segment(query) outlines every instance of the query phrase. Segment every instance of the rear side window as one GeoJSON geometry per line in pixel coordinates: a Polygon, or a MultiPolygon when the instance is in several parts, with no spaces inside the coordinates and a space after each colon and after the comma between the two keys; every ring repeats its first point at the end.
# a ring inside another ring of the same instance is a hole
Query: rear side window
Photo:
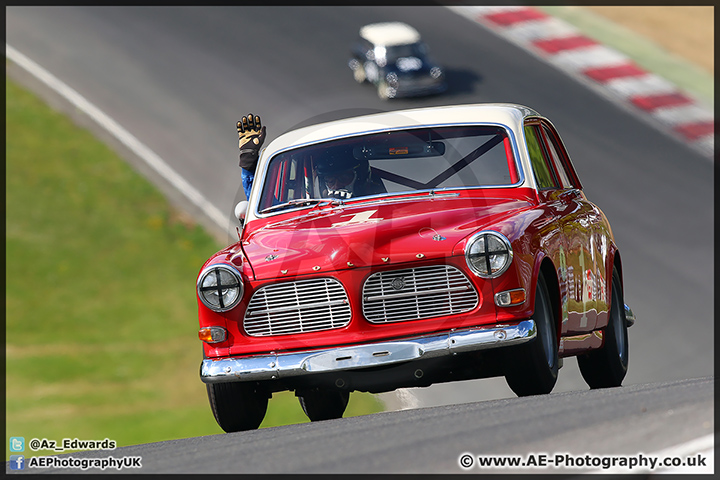
{"type": "Polygon", "coordinates": [[[564,188],[573,188],[582,189],[582,185],[578,178],[574,168],[565,148],[557,132],[551,125],[543,123],[543,131],[545,135],[545,142],[547,149],[551,156],[555,167],[562,182],[564,188]]]}
{"type": "Polygon", "coordinates": [[[534,125],[526,125],[524,128],[528,151],[533,168],[535,179],[540,189],[546,189],[557,188],[557,183],[553,175],[552,170],[544,154],[542,146],[540,142],[540,136],[538,130],[538,126],[534,125]]]}
{"type": "Polygon", "coordinates": [[[548,154],[557,173],[561,183],[562,188],[573,188],[573,186],[569,176],[562,162],[559,152],[560,151],[559,147],[555,142],[555,138],[550,131],[547,126],[543,125],[543,131],[545,135],[545,142],[548,154]]]}

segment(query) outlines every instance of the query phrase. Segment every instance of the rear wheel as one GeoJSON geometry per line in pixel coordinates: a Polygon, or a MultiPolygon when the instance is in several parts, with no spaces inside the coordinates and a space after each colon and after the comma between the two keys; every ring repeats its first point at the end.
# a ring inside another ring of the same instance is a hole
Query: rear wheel
{"type": "Polygon", "coordinates": [[[317,421],[341,418],[344,413],[349,401],[350,391],[330,390],[320,389],[316,388],[297,392],[300,404],[305,413],[311,421],[317,421]]]}
{"type": "Polygon", "coordinates": [[[521,396],[544,394],[551,392],[557,380],[559,365],[555,318],[553,314],[549,293],[544,278],[539,275],[535,295],[535,307],[533,317],[536,324],[536,339],[507,351],[511,355],[506,373],[506,381],[516,395],[521,396]]]}
{"type": "Polygon", "coordinates": [[[256,429],[260,426],[266,413],[268,404],[268,396],[263,392],[258,390],[255,384],[236,382],[210,384],[206,385],[209,400],[213,414],[219,426],[226,432],[233,432],[256,429]]]}
{"type": "Polygon", "coordinates": [[[581,374],[591,389],[613,387],[620,386],[627,372],[628,364],[628,337],[622,289],[618,271],[613,268],[611,302],[608,324],[603,332],[604,344],[601,349],[592,351],[577,357],[578,364],[581,374]]]}

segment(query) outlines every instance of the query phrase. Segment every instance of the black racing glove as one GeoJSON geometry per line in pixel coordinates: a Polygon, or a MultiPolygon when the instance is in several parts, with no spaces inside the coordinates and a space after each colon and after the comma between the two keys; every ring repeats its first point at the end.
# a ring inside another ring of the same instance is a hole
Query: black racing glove
{"type": "Polygon", "coordinates": [[[266,128],[262,126],[260,116],[249,114],[247,116],[243,116],[241,121],[237,121],[237,129],[239,137],[239,165],[247,170],[254,172],[258,159],[260,149],[264,141],[266,134],[266,128]]]}

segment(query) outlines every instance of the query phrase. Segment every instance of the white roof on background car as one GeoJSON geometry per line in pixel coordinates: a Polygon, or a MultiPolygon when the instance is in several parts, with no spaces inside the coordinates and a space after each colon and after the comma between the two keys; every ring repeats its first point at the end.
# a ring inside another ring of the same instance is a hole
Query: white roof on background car
{"type": "Polygon", "coordinates": [[[375,45],[384,46],[388,46],[417,43],[420,39],[420,34],[413,27],[401,22],[385,22],[366,25],[360,29],[360,36],[364,38],[375,45]]]}

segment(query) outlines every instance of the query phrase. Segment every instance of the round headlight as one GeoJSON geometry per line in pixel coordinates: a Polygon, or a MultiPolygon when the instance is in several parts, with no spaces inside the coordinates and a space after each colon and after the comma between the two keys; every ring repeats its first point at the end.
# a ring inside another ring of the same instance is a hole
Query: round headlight
{"type": "Polygon", "coordinates": [[[443,73],[440,67],[432,67],[430,71],[430,74],[432,78],[436,79],[440,77],[443,73]]]}
{"type": "Polygon", "coordinates": [[[475,274],[483,278],[494,278],[499,276],[507,270],[512,261],[513,253],[509,240],[503,235],[494,231],[482,231],[472,236],[467,245],[465,251],[465,255],[468,266],[475,274]]]}
{"type": "Polygon", "coordinates": [[[217,264],[206,268],[201,273],[198,280],[197,289],[198,295],[203,304],[212,310],[218,312],[222,312],[227,311],[235,307],[239,302],[243,295],[244,288],[240,273],[234,268],[225,264],[217,264]]]}

